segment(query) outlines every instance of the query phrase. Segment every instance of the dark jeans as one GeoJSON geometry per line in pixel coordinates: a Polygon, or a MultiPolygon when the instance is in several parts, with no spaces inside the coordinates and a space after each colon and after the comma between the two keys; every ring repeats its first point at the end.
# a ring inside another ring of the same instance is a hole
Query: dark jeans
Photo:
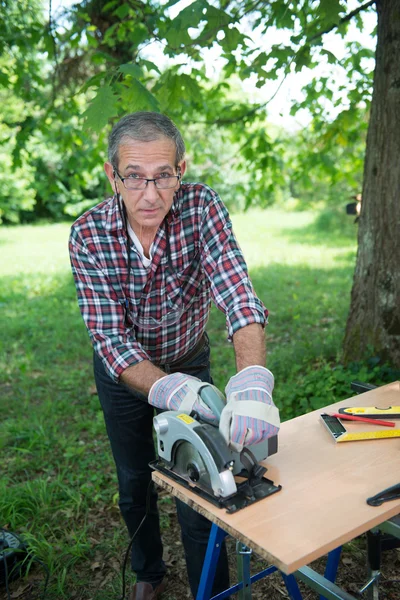
{"type": "MultiPolygon", "coordinates": [[[[101,360],[94,354],[94,372],[97,389],[104,415],[106,427],[116,466],[119,485],[119,506],[131,537],[134,533],[146,512],[146,498],[151,475],[149,463],[155,459],[152,424],[154,409],[147,401],[147,397],[113,381],[106,372],[101,360]]],[[[136,572],[137,580],[153,583],[159,582],[165,574],[166,568],[162,558],[163,551],[160,532],[159,517],[157,506],[157,494],[153,486],[151,491],[149,511],[146,519],[133,543],[131,559],[132,570],[136,572]]],[[[196,596],[207,546],[211,524],[207,519],[177,499],[176,504],[186,561],[189,582],[192,594],[196,596]]],[[[211,382],[209,358],[209,346],[207,342],[202,351],[183,366],[179,364],[179,371],[188,373],[202,380],[211,382]]],[[[225,545],[221,551],[214,582],[213,596],[229,587],[229,576],[227,555],[225,545]]]]}

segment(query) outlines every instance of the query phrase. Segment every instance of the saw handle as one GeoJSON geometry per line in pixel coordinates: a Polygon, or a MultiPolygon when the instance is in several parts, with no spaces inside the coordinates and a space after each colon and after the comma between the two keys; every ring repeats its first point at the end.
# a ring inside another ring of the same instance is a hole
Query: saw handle
{"type": "Polygon", "coordinates": [[[225,399],[222,393],[216,390],[216,388],[209,384],[201,388],[199,394],[201,398],[206,405],[211,409],[213,413],[219,420],[223,409],[225,405],[225,399]]]}

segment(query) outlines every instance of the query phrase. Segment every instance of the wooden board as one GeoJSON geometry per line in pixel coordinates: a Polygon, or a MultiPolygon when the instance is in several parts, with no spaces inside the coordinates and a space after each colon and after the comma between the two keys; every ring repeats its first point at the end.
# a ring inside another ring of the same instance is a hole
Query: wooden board
{"type": "MultiPolygon", "coordinates": [[[[152,477],[156,483],[194,508],[234,537],[247,545],[262,557],[286,573],[291,573],[390,518],[400,513],[400,500],[386,502],[380,507],[371,507],[366,504],[366,498],[374,495],[387,487],[400,483],[400,438],[360,441],[337,445],[326,429],[319,415],[323,412],[337,412],[338,407],[355,406],[380,406],[400,405],[400,382],[390,384],[301,416],[283,423],[279,435],[279,446],[277,454],[268,458],[264,464],[268,469],[266,476],[282,486],[282,490],[274,495],[231,515],[204,500],[160,473],[154,472],[152,477]]],[[[345,427],[356,431],[374,429],[375,426],[345,423],[345,427]]],[[[395,426],[400,427],[400,419],[395,426]]]]}

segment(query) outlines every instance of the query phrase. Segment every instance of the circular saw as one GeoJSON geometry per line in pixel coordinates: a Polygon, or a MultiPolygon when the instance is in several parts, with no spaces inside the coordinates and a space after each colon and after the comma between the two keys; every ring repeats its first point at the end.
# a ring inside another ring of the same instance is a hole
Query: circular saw
{"type": "MultiPolygon", "coordinates": [[[[229,448],[217,426],[202,422],[196,415],[192,416],[180,411],[165,411],[154,417],[154,425],[157,436],[158,460],[151,463],[151,467],[163,473],[213,503],[225,508],[231,513],[282,489],[264,476],[266,469],[258,463],[277,451],[277,436],[268,439],[243,449],[241,453],[236,452],[229,448]]],[[[219,419],[222,410],[225,404],[224,396],[210,384],[199,382],[196,392],[219,419]]]]}

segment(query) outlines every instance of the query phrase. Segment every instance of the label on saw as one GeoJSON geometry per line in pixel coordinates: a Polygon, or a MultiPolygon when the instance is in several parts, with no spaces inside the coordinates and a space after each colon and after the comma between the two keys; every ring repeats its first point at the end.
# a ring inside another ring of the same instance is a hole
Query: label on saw
{"type": "Polygon", "coordinates": [[[196,421],[193,418],[186,414],[182,413],[182,414],[177,415],[177,418],[181,420],[187,424],[190,424],[196,421]]]}

